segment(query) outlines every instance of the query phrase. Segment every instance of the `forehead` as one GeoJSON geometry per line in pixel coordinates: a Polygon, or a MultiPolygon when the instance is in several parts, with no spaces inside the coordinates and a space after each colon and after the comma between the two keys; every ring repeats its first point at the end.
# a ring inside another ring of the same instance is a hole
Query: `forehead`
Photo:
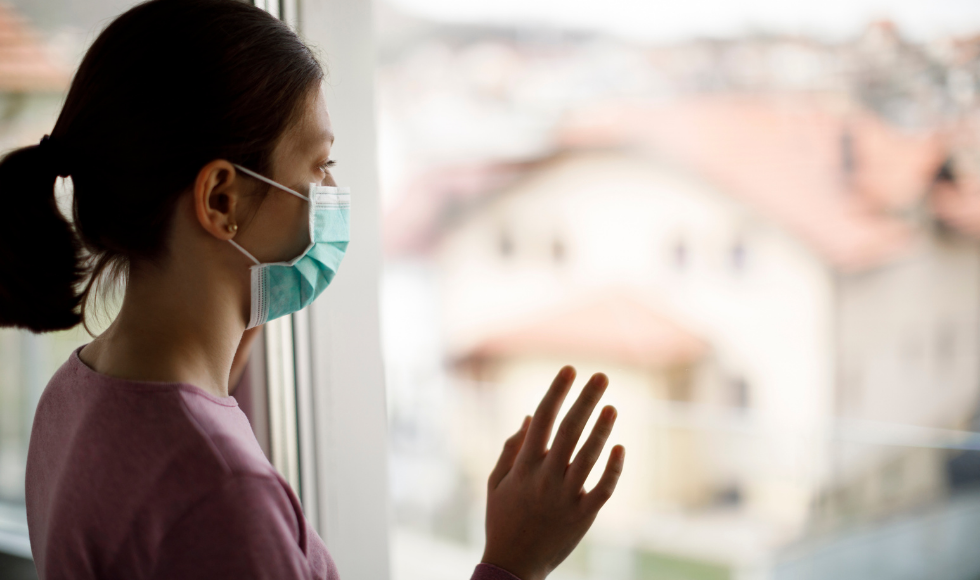
{"type": "Polygon", "coordinates": [[[302,112],[296,123],[286,130],[280,143],[282,152],[291,155],[314,156],[326,152],[334,141],[334,136],[322,89],[318,89],[310,98],[305,99],[302,112]]]}
{"type": "Polygon", "coordinates": [[[319,147],[325,144],[332,145],[334,136],[322,89],[322,87],[315,92],[313,99],[307,99],[307,107],[300,124],[301,133],[300,140],[305,142],[312,147],[319,147]]]}

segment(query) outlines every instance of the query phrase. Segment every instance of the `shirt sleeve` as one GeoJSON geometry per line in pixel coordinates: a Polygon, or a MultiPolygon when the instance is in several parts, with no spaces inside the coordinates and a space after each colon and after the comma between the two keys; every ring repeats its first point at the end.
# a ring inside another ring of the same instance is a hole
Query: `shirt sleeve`
{"type": "Polygon", "coordinates": [[[486,563],[482,563],[477,565],[471,578],[471,580],[520,580],[518,577],[495,565],[486,563]]]}
{"type": "Polygon", "coordinates": [[[279,482],[271,477],[251,475],[229,477],[224,484],[197,503],[167,532],[156,555],[152,579],[219,580],[229,579],[254,580],[287,580],[316,578],[301,547],[300,529],[304,522],[300,522],[279,482]]]}

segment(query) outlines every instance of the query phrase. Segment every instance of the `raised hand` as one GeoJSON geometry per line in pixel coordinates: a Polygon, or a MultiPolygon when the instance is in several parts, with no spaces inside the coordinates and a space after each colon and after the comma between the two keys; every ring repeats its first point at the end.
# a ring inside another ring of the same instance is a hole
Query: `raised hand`
{"type": "Polygon", "coordinates": [[[608,378],[601,372],[593,375],[561,423],[551,449],[547,446],[557,414],[575,378],[575,370],[568,365],[561,369],[532,417],[526,417],[520,430],[506,441],[500,457],[488,480],[486,531],[487,538],[483,562],[495,565],[525,580],[542,580],[572,552],[592,524],[599,510],[612,495],[623,467],[626,450],[620,445],[614,446],[599,482],[591,491],[584,491],[584,484],[602,450],[615,422],[616,410],[611,406],[604,407],[590,435],[570,464],[571,457],[587,422],[608,384],[608,378]]]}

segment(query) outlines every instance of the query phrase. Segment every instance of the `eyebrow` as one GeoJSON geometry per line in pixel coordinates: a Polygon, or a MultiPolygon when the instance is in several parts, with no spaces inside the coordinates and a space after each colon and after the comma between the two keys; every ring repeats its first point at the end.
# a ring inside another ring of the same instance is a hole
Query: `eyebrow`
{"type": "Polygon", "coordinates": [[[317,155],[319,155],[320,148],[325,140],[332,146],[335,140],[335,136],[333,132],[329,131],[321,131],[316,135],[314,139],[310,140],[307,151],[313,153],[315,150],[317,155]]]}
{"type": "Polygon", "coordinates": [[[320,155],[320,147],[322,147],[324,141],[329,141],[330,145],[333,146],[334,139],[334,135],[332,131],[322,131],[316,134],[316,138],[309,140],[306,150],[311,154],[316,151],[316,155],[320,155]]]}

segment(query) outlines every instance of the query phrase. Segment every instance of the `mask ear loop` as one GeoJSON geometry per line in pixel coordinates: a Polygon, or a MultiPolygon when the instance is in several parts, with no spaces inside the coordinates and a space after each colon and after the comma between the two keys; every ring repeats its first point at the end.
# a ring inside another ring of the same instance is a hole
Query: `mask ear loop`
{"type": "Polygon", "coordinates": [[[232,244],[236,248],[252,261],[253,261],[255,265],[261,265],[261,262],[258,260],[241,246],[233,240],[229,239],[228,242],[232,244]]]}
{"type": "Polygon", "coordinates": [[[306,201],[311,201],[309,197],[303,195],[268,178],[237,164],[233,164],[236,168],[249,175],[266,183],[296,196],[306,201]]]}

